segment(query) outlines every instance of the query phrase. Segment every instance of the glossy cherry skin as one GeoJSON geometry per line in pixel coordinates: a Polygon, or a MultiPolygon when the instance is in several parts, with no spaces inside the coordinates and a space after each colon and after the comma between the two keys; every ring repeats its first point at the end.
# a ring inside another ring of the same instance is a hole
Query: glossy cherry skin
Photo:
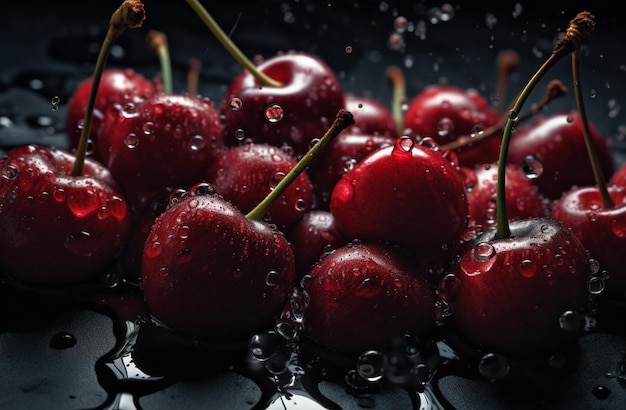
{"type": "Polygon", "coordinates": [[[142,288],[146,302],[152,314],[165,325],[185,335],[195,335],[218,341],[244,340],[272,325],[280,313],[294,287],[295,265],[292,249],[282,232],[271,225],[246,218],[236,207],[216,194],[204,195],[190,195],[171,206],[157,218],[146,242],[142,265],[142,288]]]}
{"type": "Polygon", "coordinates": [[[128,234],[129,220],[127,203],[108,171],[100,164],[87,157],[82,176],[71,176],[70,172],[75,158],[73,154],[53,148],[29,145],[12,149],[0,161],[0,222],[3,232],[0,238],[0,264],[2,273],[20,282],[35,286],[63,286],[91,281],[110,267],[121,254],[128,234]]]}
{"type": "Polygon", "coordinates": [[[363,242],[348,244],[326,254],[310,271],[311,278],[306,282],[304,289],[310,300],[304,316],[304,331],[306,336],[321,345],[345,353],[357,354],[370,349],[383,349],[395,337],[401,336],[406,332],[422,336],[432,330],[435,324],[435,290],[417,275],[412,265],[397,248],[381,244],[363,242]]]}
{"type": "MultiPolygon", "coordinates": [[[[428,137],[434,139],[440,146],[455,141],[460,137],[465,136],[478,135],[489,127],[494,126],[501,121],[501,116],[491,107],[486,99],[475,90],[446,85],[431,85],[420,92],[411,100],[404,114],[404,128],[421,138],[428,137]]],[[[479,164],[495,162],[499,158],[500,142],[499,135],[493,135],[455,150],[459,160],[459,165],[469,167],[479,164]]]]}
{"type": "Polygon", "coordinates": [[[224,149],[220,119],[212,101],[204,97],[161,93],[156,93],[139,104],[123,107],[98,140],[98,144],[102,161],[122,187],[127,198],[134,207],[142,208],[154,201],[164,200],[173,189],[188,188],[200,180],[207,169],[224,149]]]}
{"type": "Polygon", "coordinates": [[[337,228],[346,238],[367,241],[385,240],[404,246],[417,257],[432,261],[440,258],[455,245],[468,223],[468,206],[464,182],[458,169],[440,152],[428,146],[417,145],[408,137],[399,137],[393,145],[376,150],[361,161],[338,181],[331,196],[330,209],[334,215],[337,228]]]}
{"type": "Polygon", "coordinates": [[[589,296],[587,284],[590,270],[589,257],[584,246],[573,233],[558,222],[548,218],[534,218],[510,222],[512,236],[499,239],[495,237],[496,228],[487,229],[466,247],[452,267],[453,276],[442,278],[441,295],[451,306],[453,323],[463,337],[477,348],[517,356],[531,356],[573,344],[582,332],[589,296]]]}
{"type": "MultiPolygon", "coordinates": [[[[232,147],[222,153],[206,173],[206,180],[211,183],[219,194],[232,203],[245,214],[249,212],[267,196],[284,176],[296,165],[297,160],[290,152],[272,145],[260,143],[248,143],[243,145],[232,147]]],[[[304,214],[312,208],[313,202],[313,187],[309,177],[306,173],[301,173],[287,188],[281,197],[274,202],[263,219],[282,227],[292,225],[302,218],[304,214]]]]}
{"type": "Polygon", "coordinates": [[[610,177],[607,182],[611,184],[617,185],[626,188],[626,163],[624,163],[620,165],[610,177]]]}
{"type": "MultiPolygon", "coordinates": [[[[103,70],[99,85],[92,120],[90,137],[92,150],[90,156],[95,159],[100,160],[96,142],[103,131],[105,123],[112,120],[112,116],[116,115],[117,110],[127,104],[136,104],[155,93],[161,88],[160,84],[153,80],[147,78],[132,69],[114,69],[103,70]]],[[[68,103],[65,121],[66,130],[70,140],[70,148],[77,148],[82,131],[86,108],[94,78],[90,77],[81,82],[72,95],[68,103]]]]}
{"type": "Polygon", "coordinates": [[[346,172],[350,171],[358,162],[377,149],[387,146],[391,146],[395,143],[396,138],[389,136],[368,134],[360,133],[358,129],[352,128],[339,134],[319,157],[312,164],[307,171],[314,186],[317,208],[328,209],[331,195],[336,184],[346,172]]]}
{"type": "MultiPolygon", "coordinates": [[[[574,186],[594,185],[595,181],[583,135],[581,121],[577,112],[561,112],[537,118],[532,124],[518,127],[512,135],[508,152],[507,162],[518,164],[527,164],[537,169],[538,176],[532,180],[539,188],[540,194],[549,199],[558,199],[563,193],[568,191],[574,186]]],[[[614,171],[614,164],[610,145],[607,138],[606,139],[591,122],[590,127],[591,136],[605,177],[610,178],[614,171]]]]}
{"type": "Polygon", "coordinates": [[[308,273],[310,269],[325,253],[348,243],[348,241],[338,230],[335,223],[334,216],[330,211],[318,209],[313,209],[308,212],[288,231],[287,236],[293,248],[296,262],[296,269],[297,275],[301,277],[308,273]]]}
{"type": "Polygon", "coordinates": [[[281,87],[261,86],[250,72],[245,71],[240,74],[230,83],[219,111],[223,119],[224,131],[224,140],[227,146],[237,146],[247,139],[280,147],[284,145],[290,146],[297,158],[307,152],[312,140],[321,138],[328,128],[339,110],[344,107],[344,98],[340,83],[335,74],[326,63],[311,55],[304,53],[289,52],[272,57],[259,64],[257,68],[271,78],[282,83],[281,87]]]}
{"type": "Polygon", "coordinates": [[[352,94],[345,94],[345,108],[353,114],[356,123],[345,132],[356,134],[368,135],[395,138],[399,137],[394,116],[387,106],[377,99],[371,96],[363,96],[352,94]]]}
{"type": "Polygon", "coordinates": [[[626,293],[626,253],[622,250],[626,249],[626,189],[618,186],[608,186],[609,194],[616,205],[609,208],[603,208],[599,191],[596,185],[572,188],[553,204],[551,212],[551,217],[563,223],[566,227],[570,228],[583,244],[591,256],[599,262],[601,270],[607,270],[609,277],[605,284],[607,292],[616,295],[626,293]]]}
{"type": "MultiPolygon", "coordinates": [[[[497,213],[496,209],[497,201],[496,196],[497,192],[498,170],[497,163],[490,164],[478,165],[471,169],[464,169],[468,184],[467,195],[469,207],[470,225],[474,227],[488,228],[497,225],[497,213]]],[[[543,199],[539,193],[538,189],[526,175],[521,166],[514,164],[506,164],[505,186],[507,207],[507,215],[509,220],[516,220],[547,216],[547,209],[543,199]]]]}

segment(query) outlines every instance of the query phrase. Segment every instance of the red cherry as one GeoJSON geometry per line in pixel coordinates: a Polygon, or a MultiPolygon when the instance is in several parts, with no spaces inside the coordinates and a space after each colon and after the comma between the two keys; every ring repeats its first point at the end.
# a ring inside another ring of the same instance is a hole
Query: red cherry
{"type": "Polygon", "coordinates": [[[131,204],[140,208],[155,200],[162,200],[168,196],[172,189],[189,187],[201,179],[208,168],[224,148],[223,144],[221,123],[211,100],[200,96],[179,95],[162,93],[156,93],[139,104],[122,107],[115,120],[107,126],[107,131],[97,140],[102,160],[122,187],[131,204]]]}
{"type": "MultiPolygon", "coordinates": [[[[102,133],[105,125],[118,110],[128,104],[136,104],[155,93],[160,86],[154,81],[146,78],[132,69],[108,69],[103,72],[99,84],[94,109],[89,139],[93,142],[91,156],[95,159],[100,159],[97,149],[96,141],[102,133]]],[[[68,102],[65,124],[70,142],[70,147],[77,148],[81,136],[82,126],[93,81],[93,76],[82,81],[75,90],[68,102]]]]}
{"type": "Polygon", "coordinates": [[[344,98],[345,100],[345,108],[349,111],[353,113],[355,120],[355,125],[348,129],[346,133],[361,134],[394,138],[399,137],[394,116],[387,106],[383,104],[380,100],[370,96],[358,96],[354,94],[346,94],[344,98]]]}
{"type": "Polygon", "coordinates": [[[338,230],[336,227],[333,214],[327,210],[313,209],[305,214],[288,232],[287,236],[294,250],[296,265],[296,272],[300,277],[308,273],[313,264],[318,261],[323,254],[328,251],[344,245],[348,242],[338,230]]]}
{"type": "Polygon", "coordinates": [[[344,107],[344,98],[340,84],[334,72],[321,60],[311,55],[303,53],[289,52],[267,59],[256,68],[277,82],[281,82],[282,86],[262,86],[252,74],[247,70],[238,75],[230,84],[220,109],[224,125],[224,140],[227,146],[238,146],[245,139],[277,146],[287,145],[292,148],[296,157],[305,153],[313,140],[321,138],[339,110],[344,107]]]}
{"type": "Polygon", "coordinates": [[[331,195],[336,184],[346,172],[350,171],[356,164],[368,155],[380,148],[393,145],[397,138],[383,135],[358,133],[358,129],[353,127],[341,134],[334,140],[329,148],[321,154],[319,159],[309,168],[308,173],[314,186],[317,201],[316,206],[323,209],[328,209],[331,195]]]}
{"type": "Polygon", "coordinates": [[[291,248],[281,231],[262,222],[248,219],[234,205],[215,195],[193,195],[193,193],[172,206],[160,215],[153,226],[145,245],[141,285],[146,301],[152,314],[167,326],[184,334],[199,335],[217,340],[240,340],[270,326],[279,315],[292,289],[295,275],[295,264],[291,248]]]}
{"type": "MultiPolygon", "coordinates": [[[[561,112],[537,118],[532,124],[525,126],[520,126],[512,136],[507,159],[508,163],[525,164],[536,172],[537,176],[533,180],[538,187],[541,194],[548,199],[558,199],[563,193],[568,191],[574,186],[594,185],[595,181],[583,135],[580,117],[576,111],[570,112],[561,112]]],[[[593,124],[589,124],[592,139],[594,143],[604,175],[608,177],[614,172],[614,166],[611,149],[608,141],[593,124]]]]}
{"type": "MultiPolygon", "coordinates": [[[[246,213],[250,211],[273,190],[277,183],[294,167],[297,162],[296,158],[288,151],[268,144],[256,143],[250,143],[239,146],[231,147],[221,155],[208,170],[206,174],[206,180],[212,183],[218,193],[237,207],[241,212],[246,213]]],[[[263,219],[281,226],[289,226],[297,222],[307,212],[311,209],[313,200],[313,186],[307,174],[302,172],[272,206],[263,219]]]]}
{"type": "Polygon", "coordinates": [[[391,241],[406,247],[415,255],[431,261],[442,257],[454,246],[467,226],[468,208],[464,182],[457,168],[448,161],[441,153],[433,148],[416,144],[408,137],[399,137],[393,146],[385,147],[374,152],[361,161],[338,181],[331,196],[330,209],[334,215],[336,224],[345,237],[367,241],[391,241]]]}
{"type": "MultiPolygon", "coordinates": [[[[608,271],[609,279],[606,283],[607,290],[613,294],[623,294],[626,290],[626,255],[619,249],[626,249],[626,192],[623,187],[609,186],[608,191],[615,205],[608,207],[603,207],[599,191],[596,186],[574,187],[553,204],[550,217],[561,222],[567,227],[573,230],[574,234],[578,237],[588,251],[591,257],[599,261],[600,269],[608,271]]],[[[601,282],[601,275],[597,275],[592,284],[596,292],[600,292],[605,284],[601,282]]]]}
{"type": "MultiPolygon", "coordinates": [[[[486,228],[497,225],[496,201],[498,170],[497,163],[478,165],[471,169],[465,169],[466,177],[469,182],[467,193],[471,226],[486,228]]],[[[517,220],[535,217],[547,216],[547,211],[542,198],[538,193],[538,189],[527,176],[521,166],[514,164],[506,164],[506,200],[509,220],[517,220]]]]}
{"type": "Polygon", "coordinates": [[[18,281],[36,285],[51,285],[55,286],[80,283],[93,279],[111,265],[121,253],[128,235],[129,221],[127,204],[108,171],[101,164],[86,158],[83,176],[71,176],[70,171],[75,158],[72,154],[53,148],[30,145],[15,148],[7,153],[0,161],[0,223],[4,229],[0,239],[0,265],[4,273],[18,281]]]}
{"type": "MultiPolygon", "coordinates": [[[[458,87],[447,85],[433,85],[424,89],[411,100],[404,115],[404,128],[421,137],[429,137],[435,140],[440,146],[455,141],[460,137],[480,134],[482,131],[499,123],[502,118],[476,90],[470,89],[466,90],[458,87]]],[[[471,167],[478,164],[491,163],[498,159],[500,143],[500,138],[494,135],[459,148],[456,152],[461,166],[471,167]]]]}
{"type": "Polygon", "coordinates": [[[304,289],[310,300],[304,315],[304,335],[319,344],[346,353],[360,353],[366,350],[384,348],[393,338],[401,336],[408,332],[421,337],[431,331],[435,323],[435,294],[433,288],[417,275],[412,265],[398,249],[387,245],[362,242],[343,246],[325,255],[310,271],[311,278],[306,282],[304,289]]]}
{"type": "Polygon", "coordinates": [[[453,324],[467,340],[480,348],[521,356],[548,351],[573,344],[582,331],[589,297],[587,283],[589,276],[589,260],[585,248],[573,233],[557,222],[547,218],[535,218],[510,222],[511,237],[497,238],[495,228],[490,228],[470,243],[453,266],[453,275],[442,278],[441,295],[451,306],[453,324]]]}
{"type": "Polygon", "coordinates": [[[626,163],[624,163],[620,165],[610,177],[608,183],[611,184],[617,185],[626,188],[626,163]]]}

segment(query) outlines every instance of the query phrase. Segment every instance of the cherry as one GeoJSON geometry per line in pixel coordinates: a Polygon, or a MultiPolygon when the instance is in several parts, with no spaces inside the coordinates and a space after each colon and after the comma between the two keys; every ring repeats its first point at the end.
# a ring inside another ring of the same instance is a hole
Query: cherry
{"type": "Polygon", "coordinates": [[[330,250],[344,245],[348,242],[338,230],[335,225],[334,216],[329,210],[312,209],[305,214],[287,233],[288,238],[293,247],[296,264],[296,272],[298,276],[304,276],[309,270],[320,258],[324,253],[330,250]]]}
{"type": "MultiPolygon", "coordinates": [[[[461,88],[449,85],[431,85],[423,90],[410,100],[403,119],[404,128],[420,137],[432,137],[440,146],[449,143],[463,136],[472,135],[478,136],[487,128],[497,125],[502,118],[476,90],[470,89],[466,90],[461,88]]],[[[460,148],[456,152],[461,166],[471,167],[475,165],[494,162],[498,158],[500,139],[495,137],[479,139],[460,148]]]]}
{"type": "Polygon", "coordinates": [[[302,155],[308,148],[312,140],[320,138],[339,108],[344,106],[343,94],[338,80],[330,68],[318,58],[305,53],[289,52],[266,59],[257,69],[281,83],[278,87],[261,85],[249,71],[244,71],[231,81],[220,109],[220,114],[223,118],[225,143],[229,146],[239,145],[244,139],[250,139],[254,142],[262,142],[277,146],[287,145],[292,148],[296,156],[302,155]]]}
{"type": "MultiPolygon", "coordinates": [[[[248,143],[240,146],[231,147],[223,153],[219,157],[208,170],[206,174],[206,180],[212,183],[218,193],[233,204],[244,213],[251,211],[297,163],[296,158],[288,151],[268,144],[258,143],[248,143]]],[[[303,172],[286,190],[282,197],[275,202],[263,219],[280,226],[289,226],[297,222],[307,212],[312,208],[313,196],[313,186],[307,174],[303,172]]]]}
{"type": "Polygon", "coordinates": [[[100,136],[98,144],[102,160],[122,187],[126,196],[134,207],[143,208],[151,201],[166,198],[172,190],[181,187],[189,187],[201,179],[207,169],[223,150],[222,128],[218,114],[211,100],[205,97],[158,92],[136,105],[128,105],[120,109],[115,121],[111,122],[107,128],[107,132],[100,136]]]}
{"type": "Polygon", "coordinates": [[[342,175],[349,171],[360,161],[373,152],[380,148],[393,145],[397,138],[386,135],[362,133],[355,125],[352,128],[339,135],[333,142],[329,149],[322,153],[320,159],[309,168],[308,173],[314,186],[316,200],[316,207],[324,209],[328,209],[331,195],[336,183],[341,179],[342,175]]]}
{"type": "MultiPolygon", "coordinates": [[[[112,68],[104,71],[99,84],[94,109],[90,135],[91,157],[98,160],[100,159],[97,149],[97,139],[102,133],[105,125],[117,112],[115,107],[123,107],[129,104],[135,104],[153,94],[160,88],[156,81],[148,79],[133,69],[126,69],[112,68]]],[[[73,93],[68,103],[65,124],[70,141],[70,147],[77,148],[83,126],[83,122],[87,108],[87,103],[93,83],[93,75],[81,82],[73,93]]]]}
{"type": "Polygon", "coordinates": [[[458,169],[440,152],[428,145],[417,145],[410,137],[404,136],[397,139],[394,145],[381,148],[368,155],[338,181],[332,193],[330,205],[338,229],[347,238],[368,241],[384,240],[400,244],[408,249],[418,257],[433,261],[442,257],[454,246],[467,225],[468,217],[468,206],[464,182],[458,169]]]}
{"type": "MultiPolygon", "coordinates": [[[[583,136],[580,116],[576,111],[555,113],[539,117],[532,123],[518,128],[512,138],[507,160],[512,163],[522,164],[537,176],[532,180],[539,188],[540,194],[549,199],[557,199],[572,187],[578,185],[590,185],[595,182],[594,175],[589,163],[587,151],[583,136]]],[[[610,176],[614,170],[613,157],[608,139],[602,135],[594,125],[590,124],[592,139],[598,154],[604,174],[610,176]]]]}
{"type": "Polygon", "coordinates": [[[463,246],[453,264],[452,274],[441,279],[440,294],[448,302],[452,312],[451,322],[462,338],[483,351],[523,357],[538,355],[570,347],[582,333],[589,304],[588,284],[590,269],[589,257],[584,246],[572,231],[553,219],[542,217],[512,221],[508,218],[506,202],[506,158],[516,115],[540,79],[555,63],[587,42],[594,25],[593,16],[587,12],[581,12],[572,20],[566,33],[559,40],[552,54],[523,89],[516,100],[505,124],[498,167],[497,204],[497,225],[486,230],[463,246]]]}
{"type": "Polygon", "coordinates": [[[84,173],[79,176],[69,175],[76,158],[73,154],[53,148],[30,145],[11,149],[0,161],[0,222],[4,228],[0,240],[0,263],[3,273],[17,281],[36,286],[62,286],[87,282],[102,274],[120,256],[128,234],[129,220],[127,203],[107,169],[97,162],[87,158],[83,167],[84,173]]]}
{"type": "Polygon", "coordinates": [[[327,253],[311,269],[310,276],[303,288],[310,300],[304,315],[304,335],[321,345],[343,353],[353,354],[372,349],[383,349],[393,338],[402,336],[406,333],[423,336],[433,329],[435,322],[435,294],[433,288],[418,276],[413,266],[399,249],[384,244],[361,242],[353,242],[327,253]]]}
{"type": "Polygon", "coordinates": [[[219,111],[223,119],[224,129],[224,140],[227,146],[237,146],[245,139],[277,146],[288,145],[293,151],[295,156],[299,157],[307,151],[312,142],[322,136],[339,109],[344,109],[344,96],[339,80],[331,68],[323,61],[313,54],[293,51],[283,52],[265,60],[257,66],[244,55],[231,40],[202,5],[197,0],[186,1],[244,70],[230,82],[219,111]]]}
{"type": "MultiPolygon", "coordinates": [[[[580,81],[579,66],[579,52],[574,52],[572,56],[573,75],[576,88],[577,105],[580,116],[583,138],[587,151],[590,166],[594,175],[595,185],[591,186],[576,186],[561,196],[554,204],[551,211],[551,216],[573,230],[576,235],[585,246],[592,257],[600,263],[601,272],[594,272],[594,276],[590,282],[590,290],[597,294],[603,290],[607,272],[610,279],[607,283],[607,289],[611,294],[623,296],[626,291],[626,273],[624,269],[625,259],[622,252],[615,252],[616,248],[621,250],[626,242],[626,192],[623,186],[614,183],[607,185],[603,171],[601,160],[593,140],[592,132],[586,116],[580,81]]],[[[616,180],[622,177],[617,175],[616,180]]]]}
{"type": "MultiPolygon", "coordinates": [[[[496,225],[497,220],[496,201],[498,170],[497,163],[477,165],[472,169],[464,169],[468,183],[467,196],[469,208],[470,226],[486,228],[496,225]]],[[[506,195],[507,209],[509,220],[517,220],[543,216],[547,216],[547,210],[543,199],[540,195],[537,188],[527,176],[521,165],[506,163],[506,195]]]]}
{"type": "Polygon", "coordinates": [[[223,341],[241,340],[265,328],[276,320],[293,289],[295,276],[295,262],[292,248],[285,236],[275,225],[260,221],[275,202],[318,154],[338,133],[354,122],[352,115],[341,109],[329,130],[256,207],[245,215],[234,205],[217,194],[209,183],[200,183],[190,189],[187,195],[174,195],[174,201],[156,220],[146,241],[142,262],[142,277],[141,286],[148,307],[157,320],[183,334],[200,336],[223,341]]]}
{"type": "Polygon", "coordinates": [[[354,114],[355,124],[346,133],[361,134],[397,138],[398,132],[395,119],[392,112],[379,100],[371,96],[356,95],[351,93],[344,96],[345,104],[345,108],[354,114]]]}

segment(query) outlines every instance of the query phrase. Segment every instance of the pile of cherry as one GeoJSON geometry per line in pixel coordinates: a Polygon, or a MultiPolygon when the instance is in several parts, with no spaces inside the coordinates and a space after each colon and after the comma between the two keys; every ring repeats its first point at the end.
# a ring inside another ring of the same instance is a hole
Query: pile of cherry
{"type": "MultiPolygon", "coordinates": [[[[509,113],[498,112],[478,91],[434,84],[408,100],[400,124],[386,105],[374,98],[343,94],[339,79],[328,65],[310,53],[286,52],[259,62],[258,69],[280,84],[276,86],[261,85],[248,70],[233,79],[219,103],[202,96],[164,92],[159,78],[147,78],[132,70],[105,69],[99,86],[90,137],[90,153],[79,176],[73,173],[75,154],[50,147],[30,145],[14,148],[0,159],[0,269],[5,283],[39,289],[59,289],[97,282],[110,272],[139,289],[155,322],[182,335],[224,344],[250,341],[251,353],[262,362],[272,356],[276,344],[307,342],[329,352],[361,358],[360,377],[377,381],[383,374],[407,382],[411,376],[426,382],[414,361],[401,376],[398,364],[378,361],[378,354],[410,336],[426,341],[441,337],[477,351],[482,361],[549,356],[576,343],[603,297],[624,302],[626,280],[626,168],[615,169],[609,140],[592,127],[595,145],[615,206],[602,207],[577,111],[543,115],[516,125],[506,159],[506,204],[513,233],[510,242],[493,242],[497,220],[496,184],[502,129],[482,139],[483,131],[503,124],[509,113]],[[356,123],[341,132],[262,215],[252,212],[323,135],[343,108],[352,114],[356,123]],[[470,143],[452,150],[445,146],[467,136],[470,143]]],[[[77,88],[69,104],[65,126],[74,149],[78,143],[91,84],[89,78],[77,88]]],[[[484,367],[486,378],[505,377],[502,366],[484,367]]]]}

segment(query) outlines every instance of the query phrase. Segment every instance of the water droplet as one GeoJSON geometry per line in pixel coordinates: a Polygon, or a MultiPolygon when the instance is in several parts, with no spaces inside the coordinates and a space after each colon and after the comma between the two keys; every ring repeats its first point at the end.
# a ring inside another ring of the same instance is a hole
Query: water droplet
{"type": "Polygon", "coordinates": [[[17,178],[19,172],[17,167],[16,166],[12,164],[7,164],[9,165],[4,166],[1,173],[3,179],[10,180],[17,178]]]}
{"type": "Polygon", "coordinates": [[[519,272],[522,276],[526,278],[530,278],[534,276],[537,270],[537,266],[535,262],[529,259],[524,259],[521,263],[519,267],[519,272]]]}
{"type": "Polygon", "coordinates": [[[496,252],[495,248],[490,243],[486,242],[480,242],[475,245],[472,250],[472,254],[475,260],[480,262],[484,262],[495,256],[496,252]]]}
{"type": "Polygon", "coordinates": [[[484,377],[489,380],[498,380],[503,378],[508,375],[509,371],[509,364],[505,357],[500,354],[496,353],[487,353],[481,358],[479,363],[478,368],[479,373],[484,377]]]}
{"type": "Polygon", "coordinates": [[[190,143],[190,147],[191,151],[200,151],[205,145],[205,141],[203,136],[201,135],[194,135],[191,139],[190,143]]]}
{"type": "Polygon", "coordinates": [[[605,400],[611,393],[611,391],[608,387],[600,385],[595,385],[592,390],[592,394],[597,398],[601,400],[605,400]]]}
{"type": "Polygon", "coordinates": [[[153,258],[161,254],[162,250],[162,246],[160,242],[158,241],[155,241],[147,243],[144,249],[145,255],[148,257],[153,258]]]}
{"type": "Polygon", "coordinates": [[[584,319],[579,313],[572,311],[565,311],[559,318],[559,324],[561,328],[567,332],[578,332],[583,328],[584,324],[584,319]]]}
{"type": "Polygon", "coordinates": [[[139,142],[139,139],[136,134],[132,133],[129,133],[124,139],[124,143],[128,148],[132,149],[136,148],[139,142]]]}
{"type": "Polygon", "coordinates": [[[280,105],[276,104],[273,104],[266,108],[265,112],[265,116],[267,120],[271,123],[275,123],[281,121],[284,115],[284,111],[283,109],[280,105]]]}
{"type": "Polygon", "coordinates": [[[280,276],[278,272],[274,270],[271,270],[266,276],[265,283],[269,286],[276,286],[279,282],[280,276]]]}
{"type": "Polygon", "coordinates": [[[68,332],[61,332],[54,334],[50,341],[50,345],[53,349],[60,350],[70,348],[74,346],[77,342],[76,337],[72,334],[68,332]]]}
{"type": "Polygon", "coordinates": [[[274,356],[285,340],[275,331],[267,331],[267,332],[256,334],[251,337],[249,344],[249,352],[253,358],[260,361],[264,361],[274,356]]]}
{"type": "Polygon", "coordinates": [[[66,238],[64,242],[64,246],[70,251],[80,256],[89,257],[97,250],[98,246],[97,242],[93,236],[87,231],[81,231],[76,233],[72,234],[66,238]]]}
{"type": "Polygon", "coordinates": [[[374,382],[379,380],[383,377],[385,361],[384,356],[381,352],[371,350],[362,353],[357,360],[357,371],[360,376],[367,381],[374,382]]]}
{"type": "Polygon", "coordinates": [[[241,99],[237,98],[238,97],[234,97],[229,100],[229,105],[232,110],[236,111],[241,109],[242,107],[242,103],[241,99]]]}
{"type": "Polygon", "coordinates": [[[536,179],[542,174],[543,170],[543,165],[541,161],[537,157],[533,155],[527,155],[522,164],[522,167],[525,174],[529,179],[536,179]]]}
{"type": "Polygon", "coordinates": [[[401,33],[405,32],[407,28],[408,24],[408,20],[404,17],[402,16],[398,16],[394,21],[394,28],[396,32],[401,33]]]}
{"type": "Polygon", "coordinates": [[[444,137],[454,130],[454,124],[453,120],[448,117],[443,117],[438,121],[437,126],[437,131],[439,136],[444,137]]]}
{"type": "Polygon", "coordinates": [[[353,47],[349,45],[348,44],[345,48],[345,52],[348,54],[351,54],[353,51],[353,47]]]}

